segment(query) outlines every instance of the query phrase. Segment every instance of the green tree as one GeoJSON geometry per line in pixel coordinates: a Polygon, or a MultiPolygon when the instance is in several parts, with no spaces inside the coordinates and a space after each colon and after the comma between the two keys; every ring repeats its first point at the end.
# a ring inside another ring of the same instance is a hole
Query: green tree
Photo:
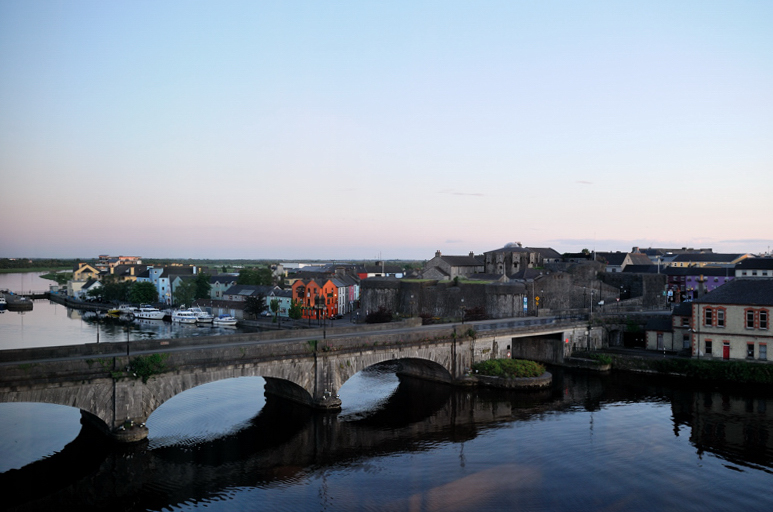
{"type": "Polygon", "coordinates": [[[288,314],[289,318],[296,320],[300,319],[302,316],[302,311],[301,304],[298,300],[293,300],[289,309],[288,314]]]}
{"type": "Polygon", "coordinates": [[[244,313],[253,316],[256,318],[263,312],[267,310],[268,306],[267,307],[265,295],[261,293],[255,296],[250,296],[245,299],[244,313]]]}
{"type": "Polygon", "coordinates": [[[272,299],[270,302],[270,309],[274,314],[275,320],[278,315],[279,307],[279,300],[277,299],[272,299]]]}
{"type": "Polygon", "coordinates": [[[195,299],[196,289],[196,282],[192,279],[186,279],[181,282],[173,293],[173,299],[175,304],[180,305],[186,305],[190,306],[195,299]]]}
{"type": "Polygon", "coordinates": [[[244,285],[271,285],[273,282],[273,275],[270,268],[266,267],[254,267],[252,268],[245,268],[240,271],[237,280],[237,284],[244,285]]]}
{"type": "Polygon", "coordinates": [[[211,285],[209,281],[209,275],[203,272],[198,274],[194,280],[195,282],[195,299],[205,299],[210,298],[211,289],[211,285]]]}
{"type": "Polygon", "coordinates": [[[102,300],[108,302],[122,302],[127,301],[130,288],[133,283],[126,281],[119,281],[117,277],[113,275],[106,275],[102,281],[102,285],[100,289],[102,300]]]}
{"type": "Polygon", "coordinates": [[[133,282],[129,291],[129,301],[136,304],[139,303],[153,303],[158,301],[158,294],[155,286],[150,282],[133,282]]]}

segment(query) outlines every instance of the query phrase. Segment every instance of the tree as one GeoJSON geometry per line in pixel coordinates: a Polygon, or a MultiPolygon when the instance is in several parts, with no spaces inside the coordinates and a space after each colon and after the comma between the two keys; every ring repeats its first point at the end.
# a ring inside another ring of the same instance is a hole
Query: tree
{"type": "Polygon", "coordinates": [[[244,285],[271,285],[273,282],[273,275],[270,268],[265,267],[256,268],[245,268],[240,271],[237,280],[237,284],[244,285]]]}
{"type": "Polygon", "coordinates": [[[289,309],[288,314],[289,318],[296,320],[300,319],[302,316],[302,311],[301,304],[298,300],[293,300],[289,309]]]}
{"type": "Polygon", "coordinates": [[[103,278],[100,290],[103,301],[110,302],[120,302],[127,301],[130,288],[133,283],[126,281],[119,281],[116,275],[108,275],[103,278]]]}
{"type": "Polygon", "coordinates": [[[195,299],[203,299],[210,298],[211,289],[211,285],[209,281],[209,276],[205,273],[202,272],[197,275],[194,280],[195,282],[195,299]]]}
{"type": "Polygon", "coordinates": [[[180,305],[188,305],[190,306],[195,299],[196,285],[195,281],[191,279],[186,279],[179,284],[173,294],[174,303],[180,305]]]}
{"type": "Polygon", "coordinates": [[[152,303],[157,302],[158,298],[157,288],[150,282],[133,282],[129,291],[129,301],[136,304],[139,303],[152,303]]]}
{"type": "Polygon", "coordinates": [[[245,299],[244,313],[253,316],[256,318],[263,312],[267,310],[267,306],[265,298],[265,295],[261,293],[255,296],[250,296],[245,299]]]}
{"type": "Polygon", "coordinates": [[[279,308],[279,300],[277,299],[272,299],[270,302],[270,309],[274,314],[275,318],[278,314],[279,308]]]}

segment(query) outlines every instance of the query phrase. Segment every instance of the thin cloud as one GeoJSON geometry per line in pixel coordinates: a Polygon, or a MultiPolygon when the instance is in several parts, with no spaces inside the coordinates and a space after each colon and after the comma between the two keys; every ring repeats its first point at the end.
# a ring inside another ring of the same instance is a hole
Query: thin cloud
{"type": "Polygon", "coordinates": [[[590,181],[583,180],[579,180],[575,183],[586,185],[593,185],[594,183],[590,181]]]}
{"type": "Polygon", "coordinates": [[[444,194],[462,196],[468,196],[483,197],[484,195],[483,193],[465,192],[459,192],[451,190],[444,190],[439,192],[439,193],[444,194]]]}

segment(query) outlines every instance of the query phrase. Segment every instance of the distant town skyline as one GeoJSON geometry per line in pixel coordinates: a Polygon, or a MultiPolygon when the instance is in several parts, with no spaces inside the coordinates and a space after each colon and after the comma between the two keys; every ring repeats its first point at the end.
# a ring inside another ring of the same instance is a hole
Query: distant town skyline
{"type": "Polygon", "coordinates": [[[566,252],[628,250],[632,247],[711,247],[716,252],[768,252],[773,244],[773,2],[518,2],[323,2],[66,2],[8,0],[0,4],[0,257],[94,257],[102,252],[160,258],[286,259],[430,259],[437,249],[448,255],[487,251],[514,242],[566,252]]]}

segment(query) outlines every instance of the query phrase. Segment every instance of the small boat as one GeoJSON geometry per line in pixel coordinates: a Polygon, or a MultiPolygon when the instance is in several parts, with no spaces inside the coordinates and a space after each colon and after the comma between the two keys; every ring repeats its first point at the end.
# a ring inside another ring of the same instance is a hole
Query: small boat
{"type": "Polygon", "coordinates": [[[133,315],[137,318],[147,319],[154,320],[160,320],[164,318],[164,313],[157,308],[151,306],[146,304],[141,304],[139,308],[137,308],[133,311],[133,315]]]}
{"type": "Polygon", "coordinates": [[[212,323],[214,318],[211,314],[203,310],[199,307],[190,307],[188,310],[192,312],[196,317],[198,323],[212,323]]]}
{"type": "Polygon", "coordinates": [[[237,323],[237,319],[230,315],[225,314],[221,314],[213,319],[213,324],[221,326],[235,326],[237,323]]]}
{"type": "Polygon", "coordinates": [[[172,312],[172,321],[174,322],[195,324],[197,321],[195,314],[187,309],[179,309],[172,312]]]}
{"type": "Polygon", "coordinates": [[[136,307],[126,304],[122,304],[118,308],[107,310],[107,314],[112,316],[129,315],[133,315],[137,309],[136,307]]]}

